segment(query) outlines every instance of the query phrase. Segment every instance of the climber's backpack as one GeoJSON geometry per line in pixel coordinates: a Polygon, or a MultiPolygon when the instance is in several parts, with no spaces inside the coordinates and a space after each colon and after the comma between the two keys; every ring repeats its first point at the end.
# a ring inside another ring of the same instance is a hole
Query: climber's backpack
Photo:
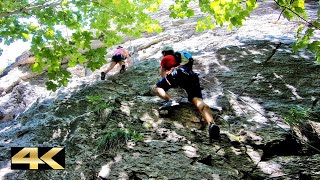
{"type": "Polygon", "coordinates": [[[180,50],[182,51],[178,51],[174,53],[175,58],[176,56],[177,65],[182,65],[192,68],[193,63],[194,59],[192,58],[192,54],[189,52],[185,50],[180,50]]]}

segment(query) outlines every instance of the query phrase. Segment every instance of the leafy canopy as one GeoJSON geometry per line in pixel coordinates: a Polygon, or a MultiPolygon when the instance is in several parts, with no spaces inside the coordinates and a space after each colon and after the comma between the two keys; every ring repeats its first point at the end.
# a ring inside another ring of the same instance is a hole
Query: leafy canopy
{"type": "MultiPolygon", "coordinates": [[[[38,73],[47,72],[49,80],[46,84],[48,89],[55,90],[59,87],[67,85],[71,73],[67,71],[67,67],[74,67],[77,63],[84,64],[93,71],[100,68],[105,62],[106,49],[121,42],[124,35],[138,37],[144,32],[160,32],[161,28],[158,21],[150,16],[153,12],[157,12],[163,0],[53,0],[49,1],[43,0],[21,0],[19,1],[0,1],[0,33],[1,41],[8,45],[17,40],[31,41],[31,51],[35,57],[35,62],[33,66],[33,71],[38,73]],[[102,39],[104,46],[97,49],[91,49],[91,41],[98,38],[102,39]]],[[[226,25],[229,30],[235,27],[241,27],[243,22],[257,6],[256,0],[180,0],[175,0],[169,8],[171,18],[182,18],[194,16],[194,11],[191,7],[191,3],[198,3],[201,11],[206,13],[206,16],[198,21],[196,30],[200,31],[226,25]]],[[[274,0],[282,10],[281,15],[290,20],[296,17],[300,18],[309,24],[306,28],[302,26],[299,28],[297,36],[298,39],[293,48],[296,52],[299,48],[309,49],[318,57],[317,60],[320,61],[319,41],[311,41],[314,31],[319,29],[319,22],[320,10],[318,13],[318,19],[311,23],[307,22],[307,17],[304,7],[304,0],[274,0]]],[[[0,48],[0,55],[2,51],[0,48]]]]}

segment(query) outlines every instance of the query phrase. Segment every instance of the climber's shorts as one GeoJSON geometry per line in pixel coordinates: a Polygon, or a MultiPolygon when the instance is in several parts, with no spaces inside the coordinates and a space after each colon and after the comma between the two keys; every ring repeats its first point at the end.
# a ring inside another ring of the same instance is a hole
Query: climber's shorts
{"type": "Polygon", "coordinates": [[[124,61],[125,60],[125,56],[122,54],[116,54],[112,56],[112,61],[113,61],[117,63],[121,61],[124,61]]]}
{"type": "Polygon", "coordinates": [[[165,91],[167,91],[171,88],[173,88],[172,85],[171,85],[167,82],[166,77],[164,77],[156,83],[156,86],[163,89],[165,91]]]}
{"type": "Polygon", "coordinates": [[[189,70],[187,71],[186,69],[182,68],[175,68],[172,72],[157,82],[156,86],[163,89],[164,91],[168,91],[171,88],[181,87],[183,89],[187,92],[188,96],[188,100],[191,102],[193,98],[197,97],[198,98],[202,98],[201,88],[200,85],[198,76],[193,72],[189,70]]]}

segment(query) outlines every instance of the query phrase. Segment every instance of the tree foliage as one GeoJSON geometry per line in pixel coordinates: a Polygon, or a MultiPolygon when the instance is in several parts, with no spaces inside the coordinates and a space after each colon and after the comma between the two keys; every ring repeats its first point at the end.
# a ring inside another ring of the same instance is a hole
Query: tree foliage
{"type": "MultiPolygon", "coordinates": [[[[121,42],[123,35],[127,35],[138,37],[144,32],[160,32],[161,28],[157,20],[151,18],[151,14],[157,11],[163,0],[49,0],[27,0],[13,1],[9,0],[0,2],[0,33],[1,41],[8,45],[17,40],[31,41],[31,51],[35,57],[35,62],[33,66],[33,72],[40,72],[46,71],[50,80],[46,84],[49,89],[54,90],[63,85],[67,85],[70,74],[67,70],[67,67],[74,67],[77,63],[84,64],[93,71],[100,68],[105,62],[105,56],[107,48],[121,42]],[[98,37],[103,37],[103,47],[96,49],[91,49],[91,41],[98,37]]],[[[191,8],[190,3],[198,3],[201,11],[206,13],[206,16],[198,21],[196,30],[200,31],[226,25],[229,30],[235,27],[241,27],[243,22],[257,6],[256,0],[175,0],[169,8],[171,18],[184,18],[194,16],[194,10],[191,8]]],[[[320,14],[318,11],[318,19],[311,23],[307,21],[307,17],[304,7],[304,0],[274,0],[282,10],[281,15],[290,20],[296,17],[301,19],[306,22],[308,26],[299,28],[297,36],[297,41],[294,45],[295,52],[300,48],[310,49],[317,57],[320,62],[319,41],[312,40],[313,32],[319,29],[319,18],[320,14]]]]}
{"type": "Polygon", "coordinates": [[[0,1],[0,14],[1,20],[0,35],[7,46],[16,40],[21,39],[25,41],[31,40],[31,51],[35,57],[35,63],[33,66],[33,72],[42,72],[46,70],[50,81],[46,82],[48,89],[54,90],[61,85],[67,85],[70,74],[65,67],[72,67],[79,63],[86,63],[86,66],[94,70],[100,68],[105,62],[106,48],[121,42],[123,34],[138,36],[143,32],[159,32],[161,29],[156,20],[153,20],[148,13],[156,9],[161,1],[157,0],[58,0],[48,1],[44,0],[24,0],[20,1],[0,1]],[[105,46],[97,49],[91,49],[91,41],[96,37],[100,37],[102,34],[104,38],[103,42],[105,46]],[[67,32],[67,37],[63,35],[63,31],[67,32]],[[79,49],[83,49],[85,53],[80,53],[79,49]],[[63,64],[69,58],[68,62],[64,67],[63,64]],[[93,28],[95,31],[88,30],[93,28]]]}

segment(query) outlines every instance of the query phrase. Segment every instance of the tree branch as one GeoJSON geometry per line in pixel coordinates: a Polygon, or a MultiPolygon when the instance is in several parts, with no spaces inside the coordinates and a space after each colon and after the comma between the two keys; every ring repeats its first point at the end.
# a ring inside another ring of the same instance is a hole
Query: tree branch
{"type": "Polygon", "coordinates": [[[316,28],[316,29],[320,29],[320,28],[315,26],[310,22],[305,19],[297,13],[288,7],[281,5],[275,0],[273,1],[280,7],[285,8],[281,13],[286,9],[292,12],[293,13],[308,24],[309,25],[316,28]]]}
{"type": "Polygon", "coordinates": [[[32,10],[37,9],[41,9],[49,7],[53,7],[56,6],[61,5],[61,2],[54,2],[56,3],[47,4],[39,5],[26,8],[27,7],[21,8],[21,9],[10,12],[4,12],[0,13],[0,18],[2,18],[17,14],[25,13],[32,10]]]}
{"type": "Polygon", "coordinates": [[[285,7],[281,12],[278,18],[278,22],[279,21],[283,13],[286,9],[285,7]]]}

